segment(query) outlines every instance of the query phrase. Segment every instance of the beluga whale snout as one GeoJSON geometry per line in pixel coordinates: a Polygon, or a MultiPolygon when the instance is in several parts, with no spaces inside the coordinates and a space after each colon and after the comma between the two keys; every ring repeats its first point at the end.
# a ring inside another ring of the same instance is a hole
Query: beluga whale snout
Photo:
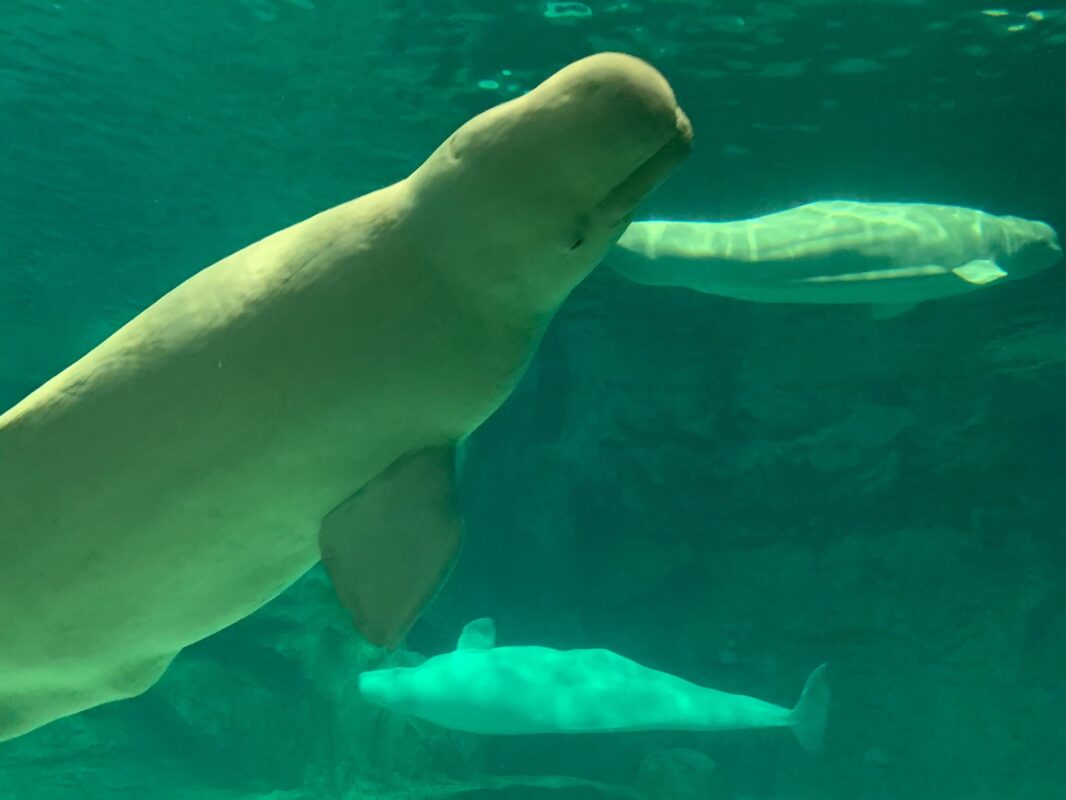
{"type": "Polygon", "coordinates": [[[494,292],[509,291],[540,296],[546,309],[551,308],[600,262],[625,228],[638,204],[675,169],[691,149],[692,129],[669,84],[657,70],[635,57],[605,52],[576,62],[556,73],[527,94],[484,112],[455,131],[410,179],[422,197],[463,197],[464,203],[451,202],[444,211],[431,202],[433,217],[419,220],[438,245],[465,251],[472,274],[471,282],[494,292]]]}

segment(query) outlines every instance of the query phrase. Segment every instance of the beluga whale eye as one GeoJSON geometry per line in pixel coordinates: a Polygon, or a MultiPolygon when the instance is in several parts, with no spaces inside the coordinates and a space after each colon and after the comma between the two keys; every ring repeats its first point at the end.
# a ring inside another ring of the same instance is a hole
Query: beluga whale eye
{"type": "Polygon", "coordinates": [[[578,237],[572,244],[570,248],[571,251],[577,250],[583,245],[584,241],[584,237],[578,237]]]}

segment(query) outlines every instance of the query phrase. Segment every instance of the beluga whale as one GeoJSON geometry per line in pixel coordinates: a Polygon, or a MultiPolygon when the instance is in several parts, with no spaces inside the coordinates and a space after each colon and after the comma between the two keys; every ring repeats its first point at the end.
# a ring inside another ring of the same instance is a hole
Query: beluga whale
{"type": "Polygon", "coordinates": [[[622,276],[643,284],[683,287],[730,298],[769,303],[870,304],[874,318],[887,318],[907,312],[923,301],[955,295],[1030,276],[1053,265],[1063,255],[1055,230],[1045,223],[1013,216],[997,216],[966,207],[913,203],[882,203],[837,200],[816,202],[752,219],[723,222],[660,220],[635,221],[622,236],[607,262],[622,276]]]}
{"type": "Polygon", "coordinates": [[[460,731],[500,735],[557,733],[561,734],[661,730],[718,731],[764,728],[789,728],[804,749],[815,751],[821,748],[830,697],[823,664],[812,672],[794,709],[788,709],[754,698],[705,688],[669,674],[650,669],[605,649],[558,650],[539,646],[495,647],[495,625],[491,619],[483,618],[467,624],[454,651],[430,658],[416,667],[396,667],[365,671],[359,675],[359,693],[371,704],[460,731]]]}
{"type": "Polygon", "coordinates": [[[611,248],[642,199],[673,171],[690,149],[691,128],[663,75],[638,58],[606,52],[569,64],[527,94],[479,114],[454,132],[408,177],[272,234],[192,276],[0,417],[0,739],[9,739],[65,715],[142,692],[157,681],[179,650],[253,613],[321,560],[357,628],[374,644],[394,649],[449,573],[460,547],[462,527],[454,496],[455,448],[503,403],[524,373],[554,312],[611,248]]]}

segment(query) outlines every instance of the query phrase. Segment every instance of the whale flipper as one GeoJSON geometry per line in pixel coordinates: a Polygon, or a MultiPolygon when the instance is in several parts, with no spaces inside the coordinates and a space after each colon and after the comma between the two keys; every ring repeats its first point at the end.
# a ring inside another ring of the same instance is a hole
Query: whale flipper
{"type": "Polygon", "coordinates": [[[827,720],[830,691],[825,678],[826,664],[822,664],[811,673],[798,702],[791,714],[792,730],[800,745],[809,752],[816,752],[821,749],[827,720]]]}
{"type": "Polygon", "coordinates": [[[975,259],[952,270],[953,273],[967,282],[976,285],[985,285],[1001,279],[1009,274],[999,266],[996,262],[989,259],[975,259]]]}
{"type": "Polygon", "coordinates": [[[450,572],[461,546],[462,526],[455,502],[455,450],[452,446],[422,450],[405,455],[327,515],[321,523],[319,538],[320,555],[343,605],[351,612],[358,630],[373,644],[395,649],[450,572]]]}
{"type": "Polygon", "coordinates": [[[495,624],[492,618],[480,618],[469,623],[464,627],[457,644],[456,650],[486,650],[495,647],[496,633],[495,624]]]}

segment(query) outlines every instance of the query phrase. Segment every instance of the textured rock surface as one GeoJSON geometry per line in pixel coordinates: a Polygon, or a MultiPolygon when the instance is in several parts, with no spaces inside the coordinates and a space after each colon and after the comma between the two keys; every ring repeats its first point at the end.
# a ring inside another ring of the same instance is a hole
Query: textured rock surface
{"type": "Polygon", "coordinates": [[[649,753],[641,762],[636,783],[650,796],[662,800],[686,800],[697,798],[712,798],[716,795],[715,776],[715,763],[705,753],[685,748],[675,748],[649,753]]]}
{"type": "MultiPolygon", "coordinates": [[[[467,500],[476,530],[494,530],[464,563],[441,604],[455,620],[501,607],[501,631],[513,638],[602,645],[706,683],[791,704],[810,667],[831,661],[834,702],[826,753],[805,760],[786,736],[674,737],[705,745],[733,797],[899,797],[915,792],[954,797],[1041,797],[1066,780],[1059,754],[1066,742],[1063,628],[1066,545],[1062,536],[1063,413],[1056,399],[1066,382],[1054,363],[1023,374],[987,356],[999,343],[1038,335],[1027,291],[998,295],[995,308],[964,300],[919,310],[911,319],[870,324],[859,310],[757,307],[665,290],[654,294],[624,285],[605,272],[584,290],[557,325],[525,390],[473,443],[467,474],[467,500]],[[487,570],[495,574],[490,587],[476,585],[487,570]]],[[[630,757],[594,769],[599,778],[622,779],[633,766],[630,757]]],[[[575,766],[562,745],[546,744],[536,757],[575,766]]],[[[507,743],[494,743],[516,765],[535,757],[507,743]]],[[[1057,271],[1038,290],[1054,296],[1066,283],[1057,271]]]]}

